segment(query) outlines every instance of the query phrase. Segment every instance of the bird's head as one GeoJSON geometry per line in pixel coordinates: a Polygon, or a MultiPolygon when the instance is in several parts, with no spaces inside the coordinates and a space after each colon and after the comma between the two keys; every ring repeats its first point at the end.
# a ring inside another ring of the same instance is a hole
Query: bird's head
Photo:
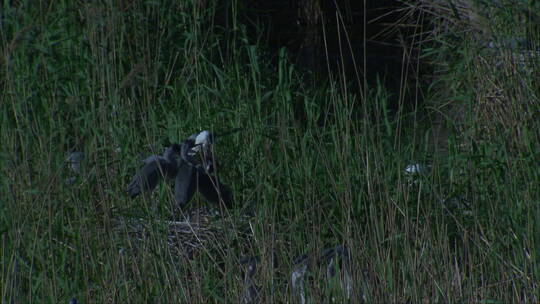
{"type": "Polygon", "coordinates": [[[189,137],[185,143],[189,148],[187,155],[184,153],[181,155],[187,156],[186,159],[190,159],[188,161],[196,166],[201,166],[205,168],[206,170],[210,170],[212,166],[212,161],[213,159],[211,151],[213,142],[213,134],[206,130],[204,130],[197,134],[194,134],[189,137]]]}
{"type": "Polygon", "coordinates": [[[205,151],[210,149],[210,147],[213,143],[213,137],[212,133],[206,130],[202,131],[194,137],[194,146],[192,150],[195,152],[197,152],[201,150],[205,151]]]}
{"type": "Polygon", "coordinates": [[[166,149],[163,155],[163,156],[167,161],[172,162],[176,162],[180,159],[181,155],[181,145],[177,144],[172,144],[171,146],[166,149]]]}

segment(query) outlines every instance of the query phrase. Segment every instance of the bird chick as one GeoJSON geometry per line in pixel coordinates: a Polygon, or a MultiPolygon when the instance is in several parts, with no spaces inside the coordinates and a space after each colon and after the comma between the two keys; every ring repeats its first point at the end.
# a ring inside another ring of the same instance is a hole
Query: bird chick
{"type": "Polygon", "coordinates": [[[149,192],[153,191],[162,178],[168,179],[172,179],[176,177],[181,160],[181,145],[177,144],[173,144],[164,151],[163,156],[157,155],[152,155],[143,160],[144,165],[132,179],[127,188],[129,195],[133,198],[144,192],[149,192]]]}

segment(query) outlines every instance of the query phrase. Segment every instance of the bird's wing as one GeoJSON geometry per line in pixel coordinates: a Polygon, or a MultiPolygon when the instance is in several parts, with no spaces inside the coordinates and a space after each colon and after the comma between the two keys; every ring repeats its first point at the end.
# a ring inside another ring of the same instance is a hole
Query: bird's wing
{"type": "Polygon", "coordinates": [[[215,176],[211,176],[207,174],[203,174],[199,173],[197,176],[197,188],[199,191],[207,201],[218,204],[222,201],[227,208],[232,207],[233,202],[232,191],[225,185],[220,182],[215,176]]]}
{"type": "Polygon", "coordinates": [[[184,161],[178,171],[175,180],[175,199],[178,206],[180,209],[184,206],[190,201],[193,196],[195,191],[194,174],[195,173],[192,166],[184,161]]]}
{"type": "Polygon", "coordinates": [[[169,162],[160,156],[152,155],[143,161],[145,164],[133,178],[127,188],[127,191],[131,197],[135,197],[142,192],[151,192],[161,180],[163,176],[169,178],[175,176],[177,168],[175,164],[169,162]]]}

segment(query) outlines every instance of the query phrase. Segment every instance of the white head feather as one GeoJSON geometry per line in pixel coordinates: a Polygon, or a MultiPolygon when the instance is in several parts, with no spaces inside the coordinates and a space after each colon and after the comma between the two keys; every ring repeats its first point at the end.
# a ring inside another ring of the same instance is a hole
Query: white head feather
{"type": "Polygon", "coordinates": [[[197,135],[195,141],[195,145],[201,145],[204,147],[208,146],[210,143],[210,132],[206,130],[204,130],[197,135]]]}

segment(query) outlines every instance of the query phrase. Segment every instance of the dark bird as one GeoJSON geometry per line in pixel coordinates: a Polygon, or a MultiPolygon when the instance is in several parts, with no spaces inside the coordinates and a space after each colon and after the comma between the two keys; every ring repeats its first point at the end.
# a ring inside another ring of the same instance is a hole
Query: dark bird
{"type": "Polygon", "coordinates": [[[232,192],[227,186],[220,182],[216,174],[214,174],[216,162],[213,152],[214,135],[208,131],[203,131],[198,134],[190,136],[183,144],[183,149],[181,155],[184,162],[179,170],[176,180],[175,189],[176,202],[180,208],[189,202],[193,196],[196,188],[206,201],[217,204],[223,203],[228,208],[232,207],[232,192]]]}
{"type": "Polygon", "coordinates": [[[174,144],[165,150],[163,156],[153,155],[143,160],[144,164],[140,170],[133,178],[127,189],[128,194],[133,198],[141,193],[153,191],[162,178],[175,180],[175,190],[174,195],[176,203],[179,208],[183,208],[192,198],[197,189],[206,201],[218,204],[223,203],[227,208],[232,207],[232,193],[228,187],[221,183],[214,173],[215,167],[215,160],[212,152],[213,136],[209,131],[203,131],[199,133],[191,135],[188,139],[180,144],[174,144]]]}
{"type": "Polygon", "coordinates": [[[253,257],[247,257],[240,260],[240,264],[244,265],[245,269],[244,277],[243,288],[242,294],[240,302],[246,304],[260,303],[260,288],[256,285],[254,275],[255,277],[257,264],[257,259],[253,257]]]}
{"type": "Polygon", "coordinates": [[[176,177],[182,161],[181,154],[182,145],[177,144],[173,144],[165,150],[163,156],[157,155],[152,155],[143,160],[144,165],[134,177],[128,186],[127,191],[130,195],[133,198],[144,192],[149,192],[153,191],[162,178],[171,179],[176,177]]]}

